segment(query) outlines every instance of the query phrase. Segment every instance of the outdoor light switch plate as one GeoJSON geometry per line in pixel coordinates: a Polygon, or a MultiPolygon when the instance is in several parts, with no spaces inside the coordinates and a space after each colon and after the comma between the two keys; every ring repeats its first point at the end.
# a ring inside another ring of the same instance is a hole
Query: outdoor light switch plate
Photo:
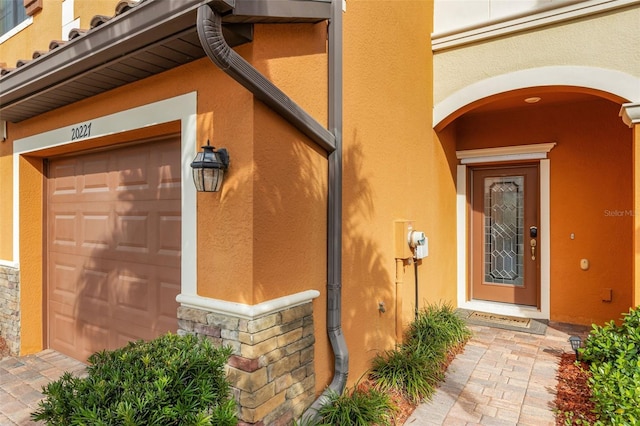
{"type": "Polygon", "coordinates": [[[589,260],[587,259],[581,259],[580,264],[581,269],[585,271],[586,271],[589,269],[590,265],[589,260]]]}
{"type": "Polygon", "coordinates": [[[601,298],[603,302],[611,302],[612,300],[612,289],[610,288],[603,288],[601,292],[601,298]]]}

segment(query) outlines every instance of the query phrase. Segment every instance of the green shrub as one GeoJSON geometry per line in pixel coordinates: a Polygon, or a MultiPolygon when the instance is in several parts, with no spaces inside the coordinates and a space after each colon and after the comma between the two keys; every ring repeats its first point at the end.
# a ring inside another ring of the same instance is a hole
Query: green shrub
{"type": "Polygon", "coordinates": [[[460,345],[467,341],[472,334],[464,322],[455,312],[454,308],[447,304],[430,304],[425,307],[418,313],[417,317],[410,325],[408,329],[405,344],[416,351],[428,354],[444,354],[453,347],[460,345]]]}
{"type": "Polygon", "coordinates": [[[435,385],[444,378],[442,367],[444,357],[435,355],[431,356],[412,350],[407,347],[399,347],[394,350],[390,350],[378,355],[373,359],[370,377],[381,390],[386,391],[393,389],[399,390],[415,403],[431,397],[435,390],[435,385]]]}
{"type": "Polygon", "coordinates": [[[378,425],[382,426],[387,425],[391,425],[392,414],[395,409],[390,397],[385,393],[373,388],[356,387],[350,392],[347,390],[341,395],[334,393],[330,396],[330,402],[321,407],[318,412],[320,420],[317,425],[346,425],[363,426],[378,425]]]}
{"type": "Polygon", "coordinates": [[[456,315],[454,310],[449,304],[427,305],[420,311],[408,329],[405,342],[393,350],[386,351],[378,355],[373,359],[370,377],[381,390],[398,389],[414,402],[431,397],[437,384],[444,378],[445,363],[449,351],[465,343],[472,334],[462,319],[456,315]]]}
{"type": "Polygon", "coordinates": [[[301,420],[294,425],[299,426],[360,425],[390,425],[393,413],[396,409],[387,391],[398,390],[414,403],[431,397],[438,382],[443,381],[448,353],[466,342],[472,334],[462,319],[457,316],[450,305],[441,305],[429,305],[419,312],[417,317],[409,327],[405,343],[395,348],[375,355],[369,375],[374,387],[357,387],[351,392],[346,391],[341,395],[331,393],[329,402],[320,408],[317,418],[301,420]]]}
{"type": "Polygon", "coordinates": [[[126,347],[111,351],[98,352],[88,358],[87,377],[81,378],[65,373],[60,379],[43,387],[44,399],[31,417],[37,421],[44,421],[49,425],[237,425],[235,402],[230,397],[230,386],[226,379],[224,367],[231,353],[230,348],[215,348],[210,341],[189,335],[183,336],[168,334],[148,342],[140,341],[129,343],[126,347]]]}
{"type": "Polygon", "coordinates": [[[590,364],[591,377],[589,383],[596,409],[601,419],[597,425],[623,425],[640,423],[640,368],[639,350],[640,346],[640,311],[631,309],[628,314],[624,314],[623,323],[619,325],[612,321],[600,327],[595,324],[581,352],[582,360],[590,364]]]}

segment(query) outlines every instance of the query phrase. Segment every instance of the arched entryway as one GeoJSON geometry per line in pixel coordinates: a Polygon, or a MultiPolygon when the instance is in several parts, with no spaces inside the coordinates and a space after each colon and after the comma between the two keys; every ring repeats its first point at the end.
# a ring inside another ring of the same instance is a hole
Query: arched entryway
{"type": "Polygon", "coordinates": [[[529,70],[479,83],[447,99],[436,108],[434,120],[438,136],[455,145],[457,157],[458,229],[458,307],[566,322],[589,324],[617,318],[634,303],[634,226],[635,221],[633,131],[620,117],[621,105],[633,99],[633,78],[627,75],[612,82],[610,72],[601,70],[582,74],[580,86],[569,85],[563,77],[566,67],[555,67],[557,85],[552,85],[543,70],[529,70]],[[528,297],[520,296],[522,288],[528,288],[528,297]],[[606,76],[606,84],[597,82],[606,76]],[[444,116],[447,107],[454,110],[444,116]]]}

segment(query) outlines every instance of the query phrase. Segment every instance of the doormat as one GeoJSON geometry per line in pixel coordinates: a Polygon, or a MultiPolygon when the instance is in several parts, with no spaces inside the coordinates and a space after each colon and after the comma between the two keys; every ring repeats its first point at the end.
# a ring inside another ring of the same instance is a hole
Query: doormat
{"type": "Polygon", "coordinates": [[[504,315],[461,309],[457,309],[457,314],[469,324],[485,326],[516,331],[527,332],[527,333],[545,335],[547,325],[545,321],[526,318],[522,318],[504,315]]]}
{"type": "Polygon", "coordinates": [[[520,318],[503,315],[494,314],[474,311],[469,316],[470,319],[489,322],[505,325],[508,325],[516,327],[529,328],[532,320],[525,318],[520,318]]]}

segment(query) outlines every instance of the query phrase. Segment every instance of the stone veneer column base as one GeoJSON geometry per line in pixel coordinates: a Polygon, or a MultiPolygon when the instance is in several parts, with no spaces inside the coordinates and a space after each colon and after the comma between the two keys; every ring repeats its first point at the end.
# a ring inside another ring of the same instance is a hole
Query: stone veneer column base
{"type": "Polygon", "coordinates": [[[20,329],[19,284],[19,270],[15,268],[0,265],[0,338],[4,339],[10,355],[16,356],[19,355],[20,345],[20,329]]]}
{"type": "Polygon", "coordinates": [[[246,319],[226,314],[214,313],[199,309],[181,306],[178,311],[179,334],[193,334],[206,337],[218,344],[232,347],[233,353],[228,363],[228,373],[238,405],[239,425],[269,425],[282,426],[292,424],[293,420],[299,418],[315,399],[314,344],[313,315],[312,302],[303,304],[253,319],[246,319]]]}

